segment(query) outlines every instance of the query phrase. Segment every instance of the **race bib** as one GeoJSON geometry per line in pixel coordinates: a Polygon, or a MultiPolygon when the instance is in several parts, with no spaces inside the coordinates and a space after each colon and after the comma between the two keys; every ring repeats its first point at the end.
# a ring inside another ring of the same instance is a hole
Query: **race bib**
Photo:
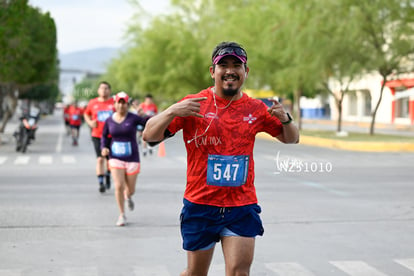
{"type": "Polygon", "coordinates": [[[111,152],[112,156],[117,157],[127,157],[132,155],[132,151],[131,144],[130,142],[121,142],[115,141],[114,143],[113,141],[111,148],[111,152]]]}
{"type": "Polygon", "coordinates": [[[245,155],[225,156],[227,155],[208,155],[207,180],[207,185],[222,186],[237,187],[242,185],[246,183],[247,178],[249,163],[249,156],[245,155]]]}
{"type": "Polygon", "coordinates": [[[97,116],[97,120],[100,122],[105,122],[107,118],[111,116],[113,112],[112,110],[107,110],[103,111],[98,111],[97,116]]]}

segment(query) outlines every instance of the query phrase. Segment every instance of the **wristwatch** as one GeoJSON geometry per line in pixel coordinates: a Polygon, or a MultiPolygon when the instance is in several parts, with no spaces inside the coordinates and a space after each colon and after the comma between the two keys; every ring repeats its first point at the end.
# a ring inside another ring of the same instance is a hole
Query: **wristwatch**
{"type": "Polygon", "coordinates": [[[280,122],[284,125],[290,124],[293,120],[293,119],[289,113],[287,112],[286,114],[288,118],[288,121],[282,122],[280,122]]]}

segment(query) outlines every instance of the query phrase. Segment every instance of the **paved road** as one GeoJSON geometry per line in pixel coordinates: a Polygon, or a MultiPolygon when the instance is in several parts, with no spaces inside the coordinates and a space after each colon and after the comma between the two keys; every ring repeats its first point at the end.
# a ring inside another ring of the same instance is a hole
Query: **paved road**
{"type": "MultiPolygon", "coordinates": [[[[122,229],[115,226],[118,213],[112,190],[104,195],[99,195],[94,172],[94,156],[87,128],[83,127],[79,147],[72,147],[60,124],[60,114],[41,120],[37,141],[29,147],[27,154],[16,153],[12,143],[0,145],[0,276],[29,275],[148,275],[167,276],[178,275],[185,265],[186,256],[181,247],[178,218],[185,181],[185,159],[184,146],[179,135],[166,142],[166,157],[159,157],[155,154],[143,159],[135,197],[136,210],[126,213],[130,224],[122,229]]],[[[272,275],[321,276],[342,275],[365,276],[405,276],[414,275],[414,188],[414,153],[365,153],[316,148],[303,145],[284,145],[264,140],[258,140],[255,147],[256,183],[265,229],[265,236],[257,238],[255,259],[251,275],[272,275]]],[[[217,245],[210,275],[224,275],[222,253],[217,245]]]]}

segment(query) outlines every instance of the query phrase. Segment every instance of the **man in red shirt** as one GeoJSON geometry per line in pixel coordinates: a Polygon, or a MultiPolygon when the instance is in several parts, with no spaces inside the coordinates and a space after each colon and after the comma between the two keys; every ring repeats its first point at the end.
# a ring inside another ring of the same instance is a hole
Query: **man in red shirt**
{"type": "Polygon", "coordinates": [[[290,116],[279,102],[273,100],[273,105],[269,108],[261,101],[249,97],[241,89],[250,69],[247,65],[247,54],[241,46],[234,42],[222,42],[213,50],[210,74],[214,81],[214,85],[194,95],[190,95],[149,120],[143,132],[144,140],[155,143],[173,135],[182,129],[187,152],[187,183],[184,195],[184,206],[181,213],[181,232],[183,240],[183,247],[187,252],[187,267],[180,276],[207,275],[216,242],[221,242],[226,268],[226,275],[249,275],[250,267],[253,260],[255,237],[264,233],[260,215],[261,209],[257,202],[254,180],[254,170],[253,149],[256,133],[266,132],[284,143],[299,143],[299,133],[290,116]]]}
{"type": "Polygon", "coordinates": [[[98,97],[90,100],[85,110],[84,115],[85,122],[92,128],[91,134],[97,158],[96,165],[96,174],[98,178],[99,188],[100,193],[104,193],[106,189],[110,189],[110,171],[108,167],[105,175],[105,164],[108,159],[101,155],[101,148],[100,150],[101,138],[103,129],[106,119],[111,116],[114,111],[114,99],[110,96],[111,92],[111,87],[109,83],[104,81],[99,83],[98,91],[98,97]],[[106,183],[104,183],[104,178],[106,178],[106,183]]]}
{"type": "MultiPolygon", "coordinates": [[[[155,104],[153,100],[153,96],[151,94],[147,94],[145,98],[144,102],[140,103],[138,107],[138,110],[142,111],[145,115],[151,117],[157,114],[158,113],[158,109],[156,104],[155,104]]],[[[146,142],[144,141],[142,141],[143,155],[146,156],[148,150],[149,154],[152,154],[152,148],[148,146],[146,142]]]]}
{"type": "Polygon", "coordinates": [[[83,109],[79,107],[77,102],[76,101],[69,107],[68,111],[69,119],[69,123],[71,130],[72,140],[72,145],[77,146],[78,144],[79,133],[80,127],[82,123],[83,109]]]}

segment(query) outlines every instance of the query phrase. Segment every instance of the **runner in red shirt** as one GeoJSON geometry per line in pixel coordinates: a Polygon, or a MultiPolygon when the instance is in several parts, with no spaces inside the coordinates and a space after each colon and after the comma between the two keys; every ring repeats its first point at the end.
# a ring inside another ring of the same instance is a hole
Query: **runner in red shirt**
{"type": "Polygon", "coordinates": [[[90,100],[85,110],[84,115],[85,122],[92,128],[91,134],[97,158],[96,167],[96,174],[98,178],[99,187],[99,191],[103,193],[108,189],[110,189],[110,171],[108,165],[105,175],[105,164],[108,159],[101,155],[101,151],[100,146],[102,133],[105,122],[107,118],[111,116],[114,111],[114,99],[110,96],[111,92],[111,87],[109,83],[105,82],[100,82],[98,89],[98,97],[90,100]],[[104,181],[104,177],[106,179],[105,184],[104,181]]]}
{"type": "Polygon", "coordinates": [[[68,111],[69,119],[69,124],[71,129],[72,141],[73,139],[72,145],[77,146],[78,142],[80,127],[82,123],[83,109],[79,107],[77,102],[76,101],[69,107],[68,111]]]}
{"type": "MultiPolygon", "coordinates": [[[[155,104],[153,100],[153,96],[151,94],[147,94],[145,98],[144,102],[140,103],[138,107],[138,110],[142,111],[146,116],[152,117],[158,113],[158,109],[156,104],[155,104]]],[[[144,157],[148,154],[147,153],[148,151],[151,156],[152,152],[152,147],[148,145],[145,141],[142,140],[142,150],[144,157]]]]}
{"type": "Polygon", "coordinates": [[[215,85],[194,95],[190,95],[149,120],[143,133],[144,140],[155,143],[173,135],[182,129],[187,152],[187,183],[184,196],[184,206],[180,215],[183,247],[188,252],[187,267],[180,275],[207,275],[216,242],[221,241],[226,268],[226,275],[249,275],[254,252],[255,236],[263,234],[263,226],[259,215],[261,209],[257,202],[254,180],[254,170],[253,149],[256,133],[266,132],[284,143],[298,143],[299,133],[290,116],[276,100],[269,109],[263,102],[251,98],[242,92],[241,88],[249,72],[246,51],[236,42],[222,42],[213,51],[210,73],[215,85]]]}

